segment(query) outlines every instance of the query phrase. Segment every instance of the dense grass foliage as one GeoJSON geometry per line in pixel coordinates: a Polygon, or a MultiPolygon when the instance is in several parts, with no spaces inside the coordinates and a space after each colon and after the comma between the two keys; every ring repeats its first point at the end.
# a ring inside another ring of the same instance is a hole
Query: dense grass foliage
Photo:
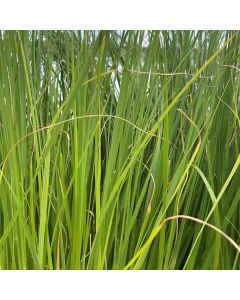
{"type": "Polygon", "coordinates": [[[198,31],[78,32],[28,31],[20,32],[1,31],[0,36],[0,258],[0,269],[239,269],[240,217],[240,118],[240,36],[238,32],[198,31]]]}

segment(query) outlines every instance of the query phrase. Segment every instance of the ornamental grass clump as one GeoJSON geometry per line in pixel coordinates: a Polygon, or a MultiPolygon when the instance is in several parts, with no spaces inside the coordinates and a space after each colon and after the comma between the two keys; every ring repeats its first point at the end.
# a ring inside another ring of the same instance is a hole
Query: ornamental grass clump
{"type": "Polygon", "coordinates": [[[0,269],[221,269],[239,269],[240,264],[240,151],[240,32],[220,31],[0,31],[0,269]]]}

